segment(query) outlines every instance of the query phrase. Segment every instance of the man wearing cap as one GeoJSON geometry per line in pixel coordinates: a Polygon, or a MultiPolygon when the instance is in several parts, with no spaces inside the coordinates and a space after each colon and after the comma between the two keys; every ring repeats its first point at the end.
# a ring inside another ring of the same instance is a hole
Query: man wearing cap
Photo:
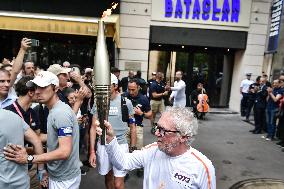
{"type": "MultiPolygon", "coordinates": [[[[110,123],[112,123],[117,139],[121,149],[125,152],[129,151],[127,142],[126,135],[128,131],[128,124],[130,128],[130,145],[134,147],[136,144],[136,132],[134,114],[133,107],[130,100],[124,98],[125,102],[124,106],[125,108],[125,104],[128,110],[128,115],[126,115],[128,118],[127,122],[122,121],[122,101],[123,99],[118,91],[118,81],[115,75],[111,74],[111,89],[110,106],[108,119],[110,123]]],[[[106,151],[105,146],[100,144],[100,139],[97,145],[97,149],[95,149],[96,130],[99,125],[97,118],[96,104],[94,104],[92,111],[93,116],[92,123],[90,131],[90,154],[89,161],[92,166],[96,168],[96,158],[98,165],[98,171],[100,175],[105,175],[105,183],[107,189],[124,189],[124,178],[128,171],[121,171],[119,170],[111,164],[106,151]]]]}
{"type": "Polygon", "coordinates": [[[79,189],[81,178],[79,154],[79,128],[76,116],[72,109],[66,104],[59,100],[57,93],[59,82],[57,76],[50,72],[46,71],[42,71],[32,80],[26,83],[28,87],[35,86],[36,88],[35,92],[39,102],[46,105],[50,111],[47,120],[47,153],[39,155],[28,156],[24,147],[6,149],[9,153],[7,157],[15,162],[24,164],[28,163],[47,163],[47,165],[49,176],[49,189],[63,189],[70,188],[79,189]]]}
{"type": "MultiPolygon", "coordinates": [[[[64,96],[62,92],[64,89],[68,87],[68,82],[70,78],[69,75],[69,72],[71,76],[79,85],[79,86],[83,88],[85,94],[90,93],[90,90],[86,86],[84,83],[84,82],[78,74],[74,72],[71,72],[71,68],[65,68],[58,64],[53,64],[46,70],[50,72],[51,72],[57,76],[59,80],[59,89],[57,90],[57,94],[60,100],[68,104],[68,99],[65,97],[64,96]]],[[[76,113],[80,107],[82,103],[83,102],[76,102],[75,107],[74,105],[73,109],[76,113]]]]}
{"type": "Polygon", "coordinates": [[[255,82],[252,80],[251,79],[251,75],[253,74],[249,73],[246,73],[246,77],[247,77],[246,79],[242,80],[240,87],[240,92],[242,96],[241,103],[241,116],[245,116],[246,114],[247,108],[248,94],[249,90],[249,86],[255,82]]]}

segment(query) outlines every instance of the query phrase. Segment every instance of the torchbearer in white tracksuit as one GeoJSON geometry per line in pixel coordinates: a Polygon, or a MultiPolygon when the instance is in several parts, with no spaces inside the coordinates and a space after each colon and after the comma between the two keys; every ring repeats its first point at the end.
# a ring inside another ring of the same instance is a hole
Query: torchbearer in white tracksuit
{"type": "MultiPolygon", "coordinates": [[[[194,136],[197,134],[198,125],[197,121],[193,114],[189,109],[180,107],[168,107],[159,120],[157,125],[155,134],[157,138],[157,142],[147,146],[141,150],[137,150],[132,153],[127,153],[123,152],[119,145],[109,122],[105,121],[105,127],[107,128],[106,145],[106,150],[110,160],[117,169],[124,170],[131,170],[139,168],[144,168],[144,174],[143,189],[216,189],[216,180],[214,167],[211,161],[204,155],[190,146],[194,136]]],[[[97,127],[97,133],[101,135],[101,129],[97,127]]]]}

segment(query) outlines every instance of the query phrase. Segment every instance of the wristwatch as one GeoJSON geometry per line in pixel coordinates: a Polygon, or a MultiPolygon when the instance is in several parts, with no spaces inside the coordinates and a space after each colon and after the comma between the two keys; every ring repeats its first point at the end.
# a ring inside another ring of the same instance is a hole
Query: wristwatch
{"type": "Polygon", "coordinates": [[[27,156],[28,165],[32,165],[33,164],[34,156],[30,155],[27,156]]]}

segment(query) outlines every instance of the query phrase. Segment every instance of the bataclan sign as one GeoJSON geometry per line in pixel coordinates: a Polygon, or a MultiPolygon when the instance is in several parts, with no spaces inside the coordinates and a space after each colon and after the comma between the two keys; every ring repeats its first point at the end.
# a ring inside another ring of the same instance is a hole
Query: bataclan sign
{"type": "Polygon", "coordinates": [[[241,4],[240,0],[224,0],[222,4],[218,4],[218,0],[165,0],[165,18],[172,18],[180,19],[182,18],[196,20],[202,20],[206,21],[208,20],[226,22],[239,22],[239,16],[240,12],[241,4]]]}

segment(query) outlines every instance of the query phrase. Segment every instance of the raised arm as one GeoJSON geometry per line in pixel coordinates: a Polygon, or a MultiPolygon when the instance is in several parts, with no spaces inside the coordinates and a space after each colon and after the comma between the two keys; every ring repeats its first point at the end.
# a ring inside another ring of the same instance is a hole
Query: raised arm
{"type": "Polygon", "coordinates": [[[17,77],[17,76],[20,72],[22,68],[24,56],[27,50],[30,46],[31,42],[31,40],[27,38],[23,38],[21,42],[21,46],[17,56],[12,67],[11,74],[10,82],[10,86],[13,86],[17,77]]]}

